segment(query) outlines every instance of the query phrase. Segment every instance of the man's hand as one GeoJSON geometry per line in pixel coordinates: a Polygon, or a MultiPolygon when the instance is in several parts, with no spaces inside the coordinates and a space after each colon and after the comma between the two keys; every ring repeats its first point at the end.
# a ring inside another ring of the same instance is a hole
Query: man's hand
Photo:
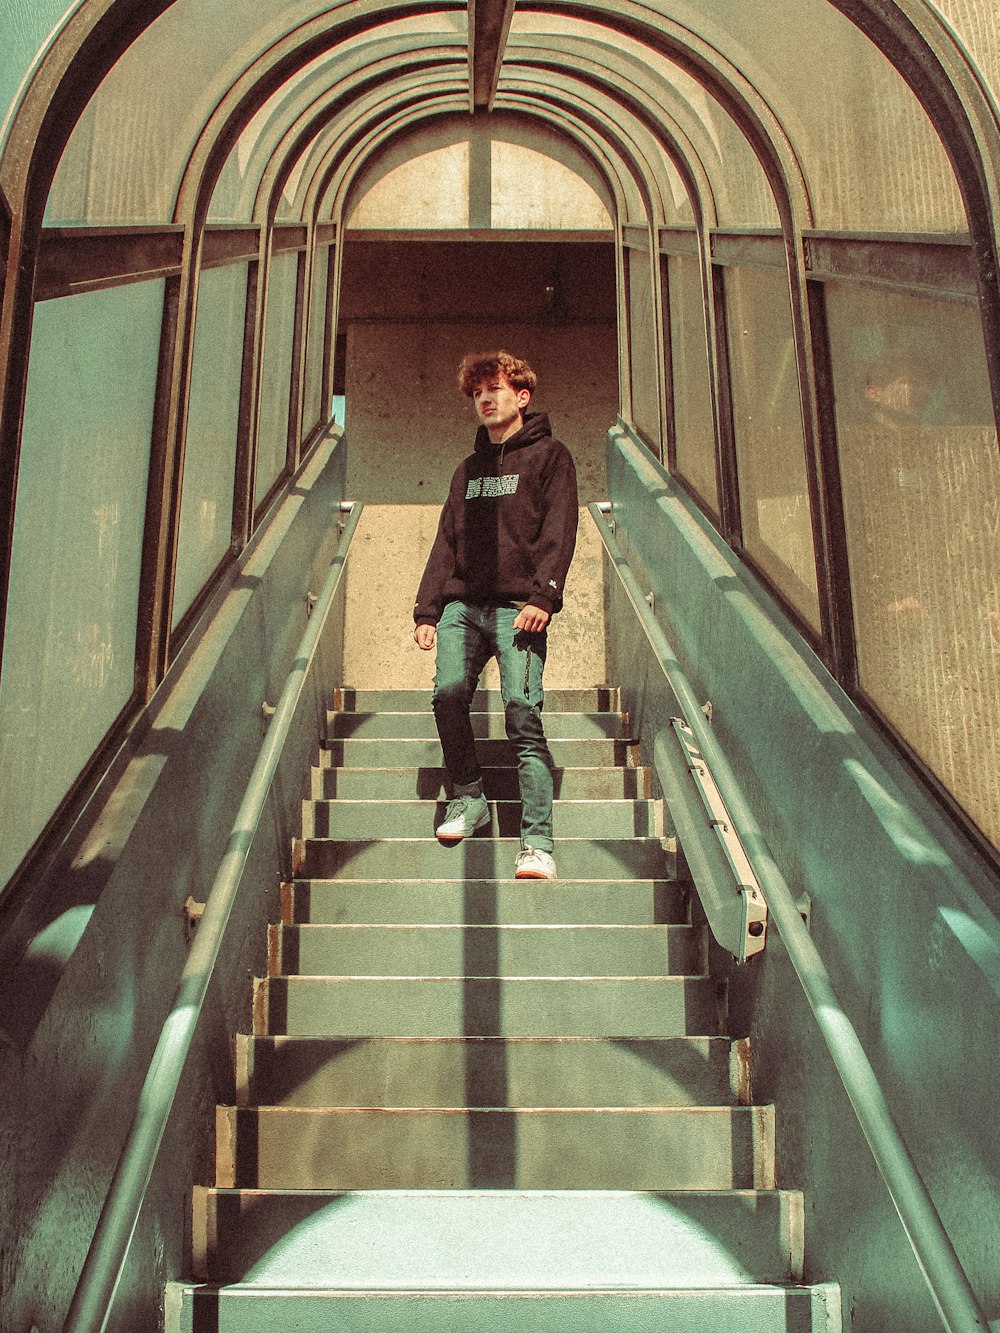
{"type": "Polygon", "coordinates": [[[545,629],[551,617],[549,612],[528,603],[519,613],[514,622],[513,627],[515,631],[521,630],[532,633],[540,632],[545,629]]]}
{"type": "Polygon", "coordinates": [[[421,623],[415,626],[414,633],[414,639],[421,650],[428,651],[433,648],[436,640],[436,625],[429,623],[421,623]]]}

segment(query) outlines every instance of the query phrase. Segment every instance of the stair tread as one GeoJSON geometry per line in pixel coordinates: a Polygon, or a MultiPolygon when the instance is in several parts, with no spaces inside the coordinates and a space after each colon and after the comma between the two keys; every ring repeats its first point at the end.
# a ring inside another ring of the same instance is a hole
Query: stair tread
{"type": "MultiPolygon", "coordinates": [[[[435,879],[483,879],[492,876],[500,880],[514,880],[514,858],[521,844],[517,838],[470,838],[448,845],[431,836],[420,838],[297,838],[295,845],[295,874],[304,878],[345,879],[393,879],[397,873],[408,878],[426,876],[435,879]]],[[[675,867],[676,847],[671,838],[647,837],[596,838],[570,837],[558,838],[555,853],[558,869],[572,880],[594,879],[671,878],[675,867]]]]}
{"type": "Polygon", "coordinates": [[[288,976],[259,981],[255,1001],[255,1030],[276,1035],[318,1035],[364,1038],[374,1035],[417,1036],[495,1035],[499,1036],[604,1035],[638,1038],[716,1034],[719,1030],[718,997],[714,982],[704,977],[571,978],[415,977],[316,978],[288,976]]]}
{"type": "Polygon", "coordinates": [[[510,1106],[587,1106],[600,1088],[602,1101],[622,1105],[724,1105],[746,1100],[747,1042],[721,1037],[685,1037],[648,1040],[586,1037],[515,1037],[371,1038],[361,1041],[319,1037],[238,1036],[237,1041],[237,1101],[242,1105],[345,1106],[411,1104],[416,1097],[422,1106],[501,1103],[510,1106]]]}
{"type": "Polygon", "coordinates": [[[641,1191],[627,1190],[278,1190],[196,1190],[198,1207],[214,1206],[233,1231],[244,1231],[229,1273],[218,1273],[221,1279],[362,1288],[435,1287],[475,1289],[486,1284],[504,1289],[664,1285],[738,1285],[746,1282],[794,1280],[798,1275],[797,1247],[803,1201],[797,1192],[748,1190],[641,1191]],[[261,1238],[273,1232],[282,1242],[262,1249],[261,1238]]]}
{"type": "MultiPolygon", "coordinates": [[[[654,888],[678,889],[677,882],[667,876],[637,877],[627,879],[562,877],[554,881],[541,882],[532,880],[502,881],[503,888],[530,891],[544,891],[550,893],[579,888],[589,890],[599,887],[604,887],[617,893],[642,893],[654,888]]],[[[331,877],[300,875],[286,882],[292,886],[328,887],[363,892],[366,886],[393,887],[404,889],[408,886],[452,886],[454,882],[451,878],[403,877],[387,880],[382,877],[359,878],[346,881],[331,877]]],[[[463,884],[473,891],[490,890],[501,886],[494,877],[463,877],[463,884]]]]}
{"type": "Polygon", "coordinates": [[[526,880],[380,880],[295,880],[281,886],[282,920],[290,924],[380,924],[390,921],[400,924],[582,924],[686,924],[690,921],[689,900],[685,887],[670,880],[550,881],[526,880]]]}
{"type": "MultiPolygon", "coordinates": [[[[421,707],[430,708],[433,692],[432,688],[371,689],[364,687],[345,685],[335,691],[331,706],[349,711],[363,711],[375,706],[397,705],[404,709],[421,707]]],[[[618,687],[605,684],[588,686],[547,687],[545,691],[545,712],[587,710],[607,712],[620,712],[620,694],[618,687]]],[[[503,703],[501,692],[498,688],[479,688],[473,693],[472,708],[488,707],[502,709],[503,703]]]]}
{"type": "MultiPolygon", "coordinates": [[[[372,798],[348,797],[325,798],[309,798],[309,804],[352,808],[375,806],[380,808],[385,807],[418,808],[432,811],[448,804],[447,798],[397,797],[372,798]]],[[[625,808],[658,804],[652,798],[638,797],[605,798],[579,797],[564,798],[556,797],[553,802],[554,807],[591,807],[602,808],[608,806],[625,808]]],[[[509,798],[487,798],[487,805],[493,809],[499,806],[520,807],[521,801],[513,796],[509,798]]]]}
{"type": "Polygon", "coordinates": [[[800,1196],[776,1191],[649,1192],[617,1191],[322,1191],[212,1191],[228,1220],[238,1219],[249,1234],[247,1250],[255,1262],[238,1253],[219,1277],[268,1284],[290,1282],[298,1287],[333,1284],[342,1289],[432,1287],[474,1290],[486,1285],[503,1290],[623,1287],[728,1285],[797,1278],[794,1229],[801,1212],[800,1196]],[[276,1228],[284,1243],[261,1253],[260,1237],[276,1228]]]}
{"type": "MultiPolygon", "coordinates": [[[[383,741],[391,745],[417,740],[429,740],[440,748],[436,721],[431,711],[420,712],[378,713],[327,713],[325,739],[327,743],[339,740],[360,740],[383,741]]],[[[547,741],[611,740],[617,742],[634,743],[635,739],[623,718],[619,714],[563,712],[546,716],[545,731],[547,741]]],[[[491,741],[507,742],[509,738],[504,715],[497,712],[472,712],[470,716],[470,724],[477,743],[491,741]]]]}

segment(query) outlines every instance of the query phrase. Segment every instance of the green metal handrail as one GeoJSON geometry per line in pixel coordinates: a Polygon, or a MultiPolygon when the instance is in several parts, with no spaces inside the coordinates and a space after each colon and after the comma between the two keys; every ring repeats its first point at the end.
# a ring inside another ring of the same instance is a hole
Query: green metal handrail
{"type": "Polygon", "coordinates": [[[689,726],[694,733],[738,831],[771,913],[929,1288],[945,1328],[951,1333],[989,1333],[990,1327],[889,1108],[874,1071],[854,1027],[836,996],[832,981],[798,909],[794,897],[767,846],[766,839],[664,631],[656,619],[604,516],[613,508],[606,502],[588,506],[608,555],[689,726]]]}
{"type": "Polygon", "coordinates": [[[64,1333],[104,1333],[130,1245],[192,1043],[246,862],[310,667],[345,569],[347,554],[364,505],[345,501],[340,508],[349,515],[325,582],[314,607],[248,783],[171,1006],[152,1057],[129,1133],[126,1138],[64,1326],[64,1333]]]}

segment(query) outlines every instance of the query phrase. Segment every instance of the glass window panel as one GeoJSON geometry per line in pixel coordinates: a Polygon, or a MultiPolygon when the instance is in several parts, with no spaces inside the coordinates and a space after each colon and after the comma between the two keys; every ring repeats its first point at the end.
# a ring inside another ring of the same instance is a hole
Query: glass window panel
{"type": "Polygon", "coordinates": [[[1000,101],[1000,12],[994,0],[930,0],[930,4],[942,14],[956,31],[965,49],[976,63],[996,99],[1000,101]]]}
{"type": "Polygon", "coordinates": [[[719,508],[715,464],[715,443],[709,372],[708,347],[699,261],[693,257],[670,256],[667,267],[669,298],[677,470],[717,514],[719,508]]]}
{"type": "Polygon", "coordinates": [[[1000,527],[1000,465],[978,313],[972,305],[831,283],[827,290],[838,430],[861,687],[995,844],[1000,847],[1000,581],[996,540],[1000,527]]]}
{"type": "Polygon", "coordinates": [[[332,247],[322,246],[315,256],[311,299],[305,387],[305,408],[302,432],[305,438],[324,416],[322,397],[323,372],[327,356],[325,343],[329,271],[332,247]]]}
{"type": "Polygon", "coordinates": [[[8,110],[25,90],[26,82],[25,78],[36,58],[64,17],[67,9],[66,0],[24,0],[13,4],[8,0],[3,7],[3,56],[0,63],[0,149],[3,145],[11,124],[8,110]]]}
{"type": "Polygon", "coordinates": [[[262,377],[254,505],[259,505],[285,467],[287,454],[297,279],[299,257],[296,252],[277,255],[271,262],[262,361],[262,377]]]}
{"type": "Polygon", "coordinates": [[[248,265],[241,264],[205,271],[200,280],[182,489],[181,516],[172,620],[175,627],[226,554],[232,535],[232,514],[246,306],[248,265]]]}
{"type": "Polygon", "coordinates": [[[6,883],[133,695],[138,599],[152,423],[164,295],[163,282],[150,282],[41,303],[35,311],[15,517],[7,627],[0,686],[0,884],[6,883]]]}
{"type": "Polygon", "coordinates": [[[660,446],[659,404],[657,390],[659,375],[653,298],[649,254],[641,250],[627,250],[630,372],[633,422],[659,452],[660,446]]]}
{"type": "MultiPolygon", "coordinates": [[[[493,136],[490,141],[491,153],[491,226],[495,228],[556,229],[564,228],[605,230],[611,228],[612,223],[607,207],[595,188],[564,162],[560,162],[543,150],[493,136]]],[[[542,138],[536,131],[531,137],[537,142],[542,138]]]]}
{"type": "Polygon", "coordinates": [[[724,274],[732,388],[733,411],[744,544],[748,553],[814,629],[820,628],[820,611],[788,282],[785,272],[761,269],[727,269],[724,274]]]}

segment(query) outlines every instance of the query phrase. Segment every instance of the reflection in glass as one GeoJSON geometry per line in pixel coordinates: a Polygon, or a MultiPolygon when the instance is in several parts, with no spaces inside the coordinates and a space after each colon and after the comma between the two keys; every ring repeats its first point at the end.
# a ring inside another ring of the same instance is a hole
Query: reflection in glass
{"type": "Polygon", "coordinates": [[[290,402],[297,280],[299,257],[297,253],[285,253],[275,257],[271,262],[262,362],[262,375],[254,503],[256,509],[285,468],[288,448],[290,402]]]}
{"type": "Polygon", "coordinates": [[[995,844],[1000,847],[1000,563],[996,557],[1000,525],[1000,464],[979,319],[973,305],[830,283],[828,287],[829,325],[861,686],[866,693],[995,844]]]}
{"type": "Polygon", "coordinates": [[[15,516],[6,635],[0,685],[0,885],[6,883],[133,696],[137,615],[152,423],[164,295],[162,280],[42,302],[35,309],[15,516]]]}
{"type": "Polygon", "coordinates": [[[247,286],[247,264],[240,264],[203,272],[200,280],[181,500],[181,516],[173,607],[173,623],[175,627],[223,558],[230,544],[247,286]]]}
{"type": "Polygon", "coordinates": [[[747,552],[814,629],[820,629],[820,616],[800,404],[787,277],[783,271],[760,269],[725,269],[725,288],[732,384],[733,415],[738,463],[743,539],[747,552]]]}
{"type": "Polygon", "coordinates": [[[660,455],[659,403],[657,389],[659,374],[656,357],[655,317],[649,255],[644,250],[632,249],[627,251],[630,375],[633,422],[660,455]]]}
{"type": "Polygon", "coordinates": [[[670,256],[667,267],[670,319],[677,471],[692,486],[716,514],[719,510],[715,457],[715,444],[709,373],[708,342],[699,261],[693,257],[670,256]]]}

